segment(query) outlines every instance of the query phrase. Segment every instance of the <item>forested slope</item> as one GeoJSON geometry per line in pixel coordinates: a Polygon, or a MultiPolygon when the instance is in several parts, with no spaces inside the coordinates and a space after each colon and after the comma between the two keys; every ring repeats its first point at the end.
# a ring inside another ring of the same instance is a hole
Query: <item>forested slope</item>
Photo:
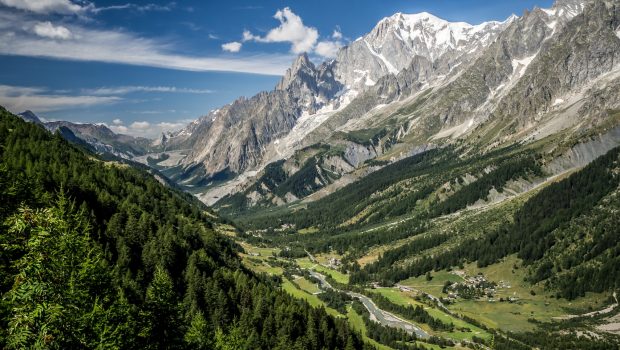
{"type": "Polygon", "coordinates": [[[419,240],[387,252],[378,260],[352,275],[351,280],[358,283],[373,280],[393,283],[434,270],[446,269],[468,262],[477,262],[477,266],[486,266],[497,262],[508,255],[515,254],[526,264],[536,267],[529,279],[533,283],[548,280],[548,286],[558,287],[560,296],[571,299],[583,295],[588,291],[600,292],[614,290],[619,287],[620,275],[618,260],[620,253],[620,237],[616,226],[618,221],[618,196],[620,192],[620,147],[617,147],[568,177],[545,187],[530,198],[516,211],[508,223],[495,229],[490,229],[483,236],[469,239],[450,249],[445,249],[436,254],[418,254],[426,249],[444,243],[440,236],[432,236],[425,240],[419,240]],[[412,262],[397,267],[393,266],[397,261],[416,256],[412,262]]]}
{"type": "Polygon", "coordinates": [[[281,291],[278,279],[255,275],[243,268],[237,256],[239,247],[214,231],[214,223],[219,220],[191,197],[162,185],[152,176],[123,164],[103,161],[36,125],[27,123],[1,109],[0,114],[0,294],[0,348],[13,349],[36,348],[64,349],[77,348],[99,348],[286,349],[358,349],[367,347],[358,334],[350,330],[345,322],[328,316],[323,309],[315,309],[281,291]]]}

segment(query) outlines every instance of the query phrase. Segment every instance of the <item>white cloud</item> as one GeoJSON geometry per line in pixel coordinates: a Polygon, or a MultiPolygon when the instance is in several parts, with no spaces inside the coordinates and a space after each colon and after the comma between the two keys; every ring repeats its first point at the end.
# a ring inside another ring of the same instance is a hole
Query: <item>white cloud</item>
{"type": "Polygon", "coordinates": [[[123,123],[123,121],[122,120],[117,118],[118,119],[115,119],[112,121],[114,125],[122,125],[123,123]]]}
{"type": "Polygon", "coordinates": [[[60,26],[55,26],[49,21],[45,22],[40,22],[36,24],[33,28],[34,33],[41,37],[66,40],[72,38],[72,33],[66,27],[60,26]]]}
{"type": "Polygon", "coordinates": [[[219,38],[219,36],[210,33],[209,35],[208,33],[208,38],[212,40],[218,40],[219,38]]]}
{"type": "Polygon", "coordinates": [[[151,138],[156,137],[162,133],[166,132],[179,130],[187,124],[181,121],[151,123],[147,121],[136,121],[127,126],[126,126],[121,123],[117,125],[116,120],[112,122],[115,124],[108,127],[116,133],[125,134],[135,136],[151,138]]]}
{"type": "Polygon", "coordinates": [[[138,92],[150,92],[173,93],[203,94],[209,94],[214,92],[213,90],[205,89],[180,88],[172,86],[122,86],[118,87],[103,87],[95,89],[89,89],[85,90],[86,93],[96,95],[120,95],[138,92]]]}
{"type": "Polygon", "coordinates": [[[132,8],[133,4],[127,3],[126,4],[118,5],[113,5],[101,7],[94,8],[91,10],[93,13],[97,13],[106,11],[117,10],[123,10],[132,8]]]}
{"type": "Polygon", "coordinates": [[[265,54],[232,58],[228,57],[202,57],[192,56],[176,53],[174,43],[141,37],[123,31],[90,29],[80,25],[67,25],[67,29],[74,34],[72,40],[51,40],[37,36],[30,32],[18,31],[21,27],[32,28],[38,22],[30,20],[26,17],[0,10],[0,54],[37,57],[47,57],[70,60],[116,63],[193,71],[226,71],[250,73],[269,75],[282,75],[290,64],[292,57],[288,55],[274,54],[265,54]]]}
{"type": "Polygon", "coordinates": [[[329,58],[334,58],[337,54],[339,49],[343,46],[341,42],[339,41],[322,41],[317,44],[315,51],[318,55],[329,58]]]}
{"type": "Polygon", "coordinates": [[[291,52],[298,54],[304,52],[313,52],[319,55],[327,58],[331,58],[335,57],[338,51],[344,44],[342,42],[343,36],[338,26],[331,35],[331,40],[326,40],[318,42],[319,34],[316,28],[305,26],[300,16],[292,12],[290,8],[287,7],[281,10],[278,10],[274,16],[281,24],[277,27],[272,29],[263,37],[253,34],[248,30],[244,30],[242,34],[242,42],[251,41],[266,43],[283,42],[291,42],[291,52]]]}
{"type": "Polygon", "coordinates": [[[343,36],[341,32],[339,26],[335,28],[331,36],[332,40],[325,40],[318,43],[315,48],[315,53],[321,56],[328,58],[335,58],[340,48],[344,46],[344,43],[342,42],[343,36]]]}
{"type": "Polygon", "coordinates": [[[340,40],[344,37],[343,36],[339,29],[335,29],[332,34],[332,38],[336,40],[340,40]]]}
{"type": "Polygon", "coordinates": [[[234,53],[239,52],[242,46],[243,45],[239,42],[230,42],[221,45],[223,51],[224,50],[225,51],[234,53]]]}
{"type": "Polygon", "coordinates": [[[64,14],[74,14],[82,11],[86,8],[67,0],[0,0],[0,4],[9,7],[41,14],[49,14],[53,13],[64,14]]]}
{"type": "Polygon", "coordinates": [[[274,16],[281,24],[277,27],[272,29],[263,37],[257,36],[248,31],[244,31],[243,36],[243,41],[254,41],[268,43],[283,42],[287,42],[291,43],[291,52],[298,54],[304,52],[309,52],[314,48],[319,36],[317,29],[312,27],[308,27],[304,25],[301,17],[292,12],[290,8],[287,7],[281,10],[278,10],[274,16]]]}
{"type": "Polygon", "coordinates": [[[89,10],[92,12],[97,13],[105,11],[115,10],[119,10],[132,9],[140,12],[155,11],[170,11],[176,6],[176,2],[171,2],[165,5],[150,3],[143,5],[136,4],[132,3],[128,3],[121,5],[115,5],[99,7],[94,7],[89,10]]]}
{"type": "Polygon", "coordinates": [[[183,123],[177,123],[165,122],[161,122],[157,124],[156,125],[156,126],[163,130],[169,131],[173,130],[177,130],[181,128],[186,125],[183,123]]]}
{"type": "Polygon", "coordinates": [[[111,125],[113,126],[109,126],[109,127],[113,132],[123,134],[128,134],[129,130],[130,129],[123,125],[111,125]]]}
{"type": "Polygon", "coordinates": [[[131,129],[142,130],[144,130],[150,128],[151,124],[147,121],[135,121],[137,122],[133,122],[130,126],[131,129]]]}
{"type": "Polygon", "coordinates": [[[47,89],[27,87],[0,85],[0,104],[13,112],[18,113],[28,109],[39,112],[43,112],[66,109],[67,108],[85,107],[97,105],[113,103],[122,100],[120,97],[112,96],[98,96],[82,95],[74,96],[50,93],[47,89]]]}
{"type": "Polygon", "coordinates": [[[243,42],[248,41],[258,40],[261,38],[258,36],[256,36],[252,34],[249,30],[244,30],[242,34],[242,40],[243,42]]]}

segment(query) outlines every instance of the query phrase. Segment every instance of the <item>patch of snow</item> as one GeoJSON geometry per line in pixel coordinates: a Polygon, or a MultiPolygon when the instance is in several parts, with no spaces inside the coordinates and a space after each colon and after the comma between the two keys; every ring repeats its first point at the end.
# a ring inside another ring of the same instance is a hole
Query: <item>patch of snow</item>
{"type": "Polygon", "coordinates": [[[615,33],[618,38],[620,38],[620,26],[616,31],[615,33]]]}
{"type": "Polygon", "coordinates": [[[512,15],[507,18],[504,22],[501,22],[501,24],[509,24],[513,22],[514,21],[520,17],[518,16],[513,13],[512,15]]]}
{"type": "Polygon", "coordinates": [[[561,104],[565,102],[563,99],[559,98],[555,100],[552,106],[556,106],[561,104]]]}
{"type": "Polygon", "coordinates": [[[498,92],[502,90],[505,86],[505,85],[506,84],[502,83],[499,85],[492,91],[491,96],[495,95],[498,92]]]}
{"type": "Polygon", "coordinates": [[[523,76],[527,68],[533,60],[537,55],[539,53],[537,53],[533,55],[519,60],[515,59],[512,60],[513,73],[517,73],[515,74],[520,78],[523,76]]]}
{"type": "Polygon", "coordinates": [[[314,130],[330,117],[334,113],[333,109],[329,111],[319,112],[312,114],[305,112],[302,115],[297,121],[292,130],[284,137],[273,143],[275,153],[273,158],[269,162],[292,155],[294,151],[300,147],[302,139],[314,130]]]}
{"type": "Polygon", "coordinates": [[[384,64],[390,73],[396,75],[399,71],[382,55],[376,52],[366,40],[364,40],[365,43],[367,47],[371,54],[380,59],[384,64]]]}
{"type": "Polygon", "coordinates": [[[359,83],[363,78],[364,80],[364,84],[368,86],[371,86],[375,84],[369,77],[370,71],[368,70],[363,70],[355,69],[354,71],[355,73],[361,75],[354,79],[354,84],[355,84],[359,83]],[[368,83],[371,82],[373,83],[368,83]]]}
{"type": "Polygon", "coordinates": [[[459,67],[462,63],[463,62],[458,62],[458,63],[450,67],[449,73],[450,72],[452,72],[455,68],[459,67]]]}
{"type": "Polygon", "coordinates": [[[479,48],[480,47],[476,46],[474,47],[470,50],[467,53],[467,54],[471,54],[479,50],[479,48]]]}

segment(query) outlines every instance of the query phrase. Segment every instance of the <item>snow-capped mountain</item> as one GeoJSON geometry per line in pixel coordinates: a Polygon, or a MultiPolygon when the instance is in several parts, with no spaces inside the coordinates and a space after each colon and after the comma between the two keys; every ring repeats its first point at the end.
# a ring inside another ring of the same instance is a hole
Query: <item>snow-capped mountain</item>
{"type": "MultiPolygon", "coordinates": [[[[236,194],[234,205],[275,205],[326,194],[336,188],[376,170],[381,165],[442,145],[456,144],[466,152],[486,152],[502,145],[529,143],[559,133],[565,138],[581,137],[591,131],[615,126],[614,111],[620,110],[620,20],[618,0],[559,0],[549,9],[535,8],[501,22],[488,22],[476,25],[449,22],[427,13],[413,14],[398,13],[383,19],[368,33],[340,50],[335,59],[315,65],[306,54],[299,55],[274,89],[248,98],[242,97],[199,118],[180,131],[164,135],[150,144],[152,154],[143,155],[138,161],[156,163],[174,181],[193,190],[205,203],[212,204],[231,194],[236,194]]],[[[613,136],[605,147],[615,144],[613,136]]]]}
{"type": "Polygon", "coordinates": [[[420,56],[439,64],[438,70],[448,71],[465,55],[472,56],[481,49],[485,47],[517,17],[512,16],[502,22],[487,22],[477,25],[473,25],[462,22],[448,22],[429,13],[424,12],[417,14],[407,14],[399,13],[381,20],[370,33],[357,39],[339,52],[336,61],[335,68],[337,79],[345,85],[359,89],[364,85],[371,86],[375,84],[378,79],[387,74],[397,74],[409,65],[413,57],[420,56]]]}
{"type": "Polygon", "coordinates": [[[427,13],[408,15],[399,13],[380,21],[371,32],[340,50],[336,59],[315,66],[304,53],[299,56],[273,91],[261,93],[250,98],[241,98],[205,116],[195,123],[163,140],[166,149],[189,149],[181,165],[189,169],[185,179],[200,177],[205,178],[223,173],[238,174],[248,170],[259,169],[268,161],[288,156],[301,144],[300,140],[332,115],[343,109],[359,95],[376,84],[378,80],[387,75],[396,75],[416,60],[423,59],[430,63],[435,77],[453,72],[462,64],[471,60],[508,25],[516,18],[512,17],[503,22],[489,22],[476,25],[448,22],[427,13]]]}

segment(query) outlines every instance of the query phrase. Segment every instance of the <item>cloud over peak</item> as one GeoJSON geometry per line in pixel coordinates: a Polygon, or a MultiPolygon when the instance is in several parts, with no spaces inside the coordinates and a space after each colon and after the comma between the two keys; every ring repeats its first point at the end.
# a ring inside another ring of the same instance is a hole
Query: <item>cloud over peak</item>
{"type": "Polygon", "coordinates": [[[317,29],[313,27],[309,27],[305,26],[300,16],[296,15],[288,6],[276,12],[274,16],[281,24],[277,27],[272,29],[263,37],[254,35],[249,31],[243,31],[243,41],[253,41],[267,43],[278,43],[286,42],[291,43],[291,52],[298,54],[303,52],[307,52],[312,50],[319,36],[317,29]]]}
{"type": "Polygon", "coordinates": [[[335,56],[339,48],[343,46],[341,33],[338,29],[334,31],[331,37],[334,40],[324,40],[318,43],[319,33],[317,29],[313,27],[306,26],[303,22],[302,18],[293,12],[289,7],[276,11],[274,18],[280,22],[279,26],[268,31],[265,36],[255,35],[247,29],[242,34],[242,42],[251,41],[263,43],[291,43],[290,52],[297,54],[305,52],[313,52],[321,56],[331,58],[335,56]]]}
{"type": "Polygon", "coordinates": [[[187,124],[181,121],[177,122],[169,122],[165,121],[154,123],[146,121],[135,121],[128,125],[126,125],[119,119],[114,119],[111,126],[105,125],[114,132],[120,134],[125,134],[140,137],[154,138],[163,133],[179,130],[187,124]]]}

